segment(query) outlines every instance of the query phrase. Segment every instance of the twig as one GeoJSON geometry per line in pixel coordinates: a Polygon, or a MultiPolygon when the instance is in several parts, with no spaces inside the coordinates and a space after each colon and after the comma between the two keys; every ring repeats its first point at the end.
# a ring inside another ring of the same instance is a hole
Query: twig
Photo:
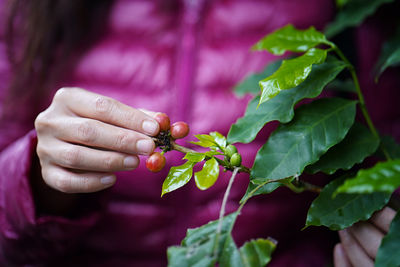
{"type": "Polygon", "coordinates": [[[229,181],[227,188],[225,192],[221,206],[219,217],[219,219],[216,232],[216,240],[214,250],[214,255],[216,255],[218,248],[218,241],[221,231],[223,218],[225,213],[226,205],[227,201],[232,185],[239,170],[239,168],[235,167],[233,171],[232,175],[229,181]]]}

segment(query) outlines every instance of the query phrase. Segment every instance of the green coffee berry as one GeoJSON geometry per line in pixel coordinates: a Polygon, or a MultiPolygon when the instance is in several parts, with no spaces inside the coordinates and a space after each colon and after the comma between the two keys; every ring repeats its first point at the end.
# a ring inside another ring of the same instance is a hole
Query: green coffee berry
{"type": "Polygon", "coordinates": [[[237,148],[233,145],[229,145],[226,147],[225,154],[228,158],[231,158],[233,154],[237,153],[237,148]]]}
{"type": "Polygon", "coordinates": [[[230,164],[233,166],[236,166],[237,167],[241,165],[241,163],[242,159],[240,154],[238,153],[234,153],[231,158],[230,160],[230,164]]]}

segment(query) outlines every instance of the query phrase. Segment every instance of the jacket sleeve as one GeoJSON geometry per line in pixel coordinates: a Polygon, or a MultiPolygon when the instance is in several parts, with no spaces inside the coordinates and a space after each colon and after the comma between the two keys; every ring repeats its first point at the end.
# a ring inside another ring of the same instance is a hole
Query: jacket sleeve
{"type": "MultiPolygon", "coordinates": [[[[97,208],[89,208],[73,219],[39,214],[32,191],[30,181],[30,176],[33,159],[35,158],[35,151],[37,140],[35,131],[31,130],[33,123],[22,125],[15,120],[2,120],[0,122],[0,266],[16,266],[49,263],[52,258],[56,258],[70,249],[84,234],[88,230],[95,224],[99,215],[97,208]]],[[[12,72],[7,56],[3,27],[0,28],[0,118],[4,110],[4,100],[12,72]]],[[[4,1],[0,0],[0,22],[4,22],[4,1]]],[[[24,107],[15,107],[16,111],[24,107]]]]}
{"type": "Polygon", "coordinates": [[[75,219],[51,216],[37,216],[31,189],[29,176],[36,145],[36,134],[34,130],[13,143],[0,153],[0,262],[7,262],[11,265],[30,264],[49,262],[54,258],[63,254],[81,238],[83,234],[95,224],[99,215],[98,211],[93,211],[75,219]]]}

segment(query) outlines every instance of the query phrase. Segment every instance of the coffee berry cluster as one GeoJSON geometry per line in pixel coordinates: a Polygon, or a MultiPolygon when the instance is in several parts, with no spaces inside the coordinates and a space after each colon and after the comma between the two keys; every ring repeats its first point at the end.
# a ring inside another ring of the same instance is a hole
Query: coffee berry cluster
{"type": "Polygon", "coordinates": [[[146,168],[153,172],[158,172],[162,170],[166,164],[166,160],[164,156],[165,152],[171,149],[171,141],[183,138],[187,136],[189,132],[189,127],[187,123],[181,121],[170,124],[170,119],[167,114],[163,113],[156,113],[154,117],[159,124],[160,128],[160,132],[157,136],[155,142],[157,146],[163,148],[163,152],[154,152],[150,155],[146,161],[146,168]]]}

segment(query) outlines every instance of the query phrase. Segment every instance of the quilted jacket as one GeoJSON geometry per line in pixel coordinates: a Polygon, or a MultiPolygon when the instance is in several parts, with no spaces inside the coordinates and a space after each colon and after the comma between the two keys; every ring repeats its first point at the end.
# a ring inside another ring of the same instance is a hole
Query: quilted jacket
{"type": "MultiPolygon", "coordinates": [[[[174,121],[183,120],[189,123],[192,135],[217,131],[226,135],[232,123],[244,113],[249,97],[237,98],[232,91],[233,87],[248,74],[262,70],[274,57],[265,52],[251,52],[250,47],[265,34],[289,23],[304,28],[314,24],[320,30],[334,15],[334,2],[326,0],[248,0],[188,0],[176,1],[174,8],[167,8],[157,0],[115,0],[102,38],[94,43],[54,87],[54,91],[63,86],[76,86],[114,98],[132,107],[164,112],[174,121]]],[[[103,192],[81,196],[77,206],[78,215],[74,217],[63,217],[40,213],[30,186],[32,164],[37,140],[33,125],[15,125],[6,121],[0,128],[0,266],[167,266],[166,251],[168,246],[179,244],[185,235],[186,229],[195,227],[217,218],[229,175],[223,172],[215,185],[207,191],[199,191],[192,180],[187,186],[160,198],[161,186],[169,167],[154,175],[143,167],[144,157],[139,168],[133,171],[118,172],[116,185],[103,192]]],[[[238,245],[251,238],[270,236],[280,241],[271,266],[323,266],[330,263],[335,234],[322,229],[310,228],[302,232],[308,207],[315,195],[311,193],[295,194],[283,188],[268,196],[256,197],[245,206],[235,226],[234,237],[238,245]]],[[[393,109],[399,90],[399,78],[393,70],[383,77],[378,91],[369,76],[381,45],[381,33],[372,21],[360,28],[354,36],[355,44],[368,41],[368,46],[360,46],[358,57],[362,84],[367,90],[367,103],[375,112],[372,117],[384,131],[399,135],[399,109],[393,109]],[[392,95],[381,95],[380,90],[388,90],[392,95]]],[[[4,32],[0,30],[0,96],[3,96],[12,75],[5,53],[4,32]]],[[[227,211],[232,213],[238,206],[238,201],[245,192],[248,177],[242,174],[237,178],[227,205],[227,211]]],[[[256,152],[264,140],[268,130],[252,144],[238,146],[246,166],[251,166],[256,152]]],[[[179,164],[182,156],[179,152],[167,153],[167,165],[179,164]]],[[[49,104],[52,98],[43,100],[49,104]]]]}

